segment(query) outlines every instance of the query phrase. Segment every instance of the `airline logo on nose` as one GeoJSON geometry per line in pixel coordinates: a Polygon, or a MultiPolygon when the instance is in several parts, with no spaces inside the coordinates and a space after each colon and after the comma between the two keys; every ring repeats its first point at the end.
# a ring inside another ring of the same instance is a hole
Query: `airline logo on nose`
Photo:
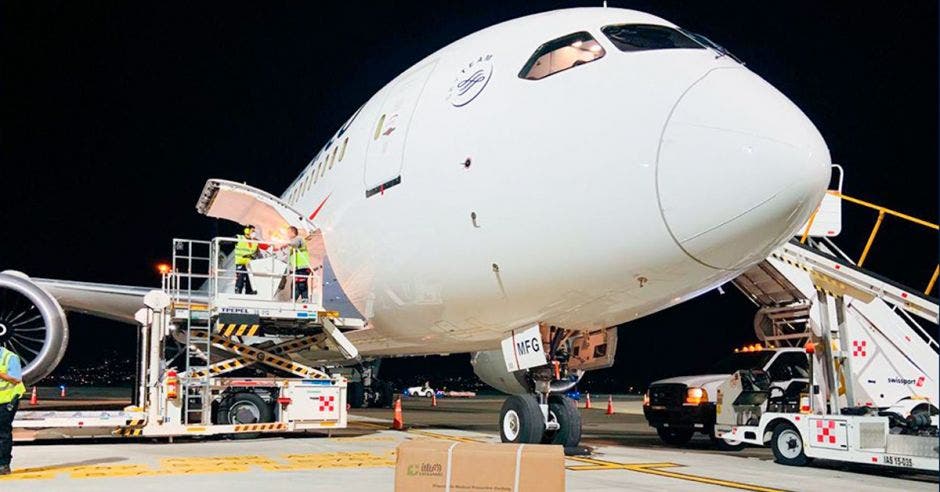
{"type": "Polygon", "coordinates": [[[460,68],[450,89],[448,99],[453,106],[458,107],[464,106],[471,102],[481,93],[488,83],[492,75],[493,67],[493,54],[481,56],[460,68]]]}

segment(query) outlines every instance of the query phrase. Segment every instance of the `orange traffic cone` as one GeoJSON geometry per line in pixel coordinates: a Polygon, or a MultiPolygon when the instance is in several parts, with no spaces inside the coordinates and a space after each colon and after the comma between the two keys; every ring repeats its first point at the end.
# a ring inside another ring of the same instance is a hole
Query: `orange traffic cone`
{"type": "Polygon", "coordinates": [[[586,393],[586,399],[584,408],[587,409],[591,409],[592,407],[590,393],[586,393]]]}
{"type": "Polygon", "coordinates": [[[401,395],[395,401],[394,409],[394,413],[392,427],[393,430],[404,430],[404,425],[402,413],[401,400],[401,395]]]}
{"type": "Polygon", "coordinates": [[[431,407],[437,407],[437,405],[436,392],[432,392],[431,407]]]}
{"type": "Polygon", "coordinates": [[[609,395],[608,399],[608,403],[606,411],[606,415],[611,415],[615,414],[612,401],[612,396],[609,395]]]}
{"type": "Polygon", "coordinates": [[[38,403],[37,387],[33,386],[32,389],[30,400],[30,405],[37,405],[38,403]]]}

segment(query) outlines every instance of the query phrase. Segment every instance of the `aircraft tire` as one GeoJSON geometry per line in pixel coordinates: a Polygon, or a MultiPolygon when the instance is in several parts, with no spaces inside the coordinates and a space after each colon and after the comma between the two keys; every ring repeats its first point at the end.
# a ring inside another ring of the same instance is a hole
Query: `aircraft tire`
{"type": "Polygon", "coordinates": [[[544,418],[540,409],[535,395],[527,394],[525,395],[512,395],[507,398],[502,406],[498,423],[502,442],[524,444],[536,444],[541,442],[545,427],[544,418]]]}
{"type": "Polygon", "coordinates": [[[582,422],[581,415],[574,400],[564,395],[550,395],[549,400],[549,411],[559,425],[559,429],[554,431],[545,431],[541,442],[544,444],[552,444],[561,445],[567,448],[577,447],[580,442],[582,431],[582,422]]]}

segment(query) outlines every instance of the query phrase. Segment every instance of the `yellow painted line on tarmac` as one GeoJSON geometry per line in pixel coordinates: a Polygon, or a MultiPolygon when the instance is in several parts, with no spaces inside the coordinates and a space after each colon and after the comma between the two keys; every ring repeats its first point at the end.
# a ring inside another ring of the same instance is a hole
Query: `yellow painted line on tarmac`
{"type": "Polygon", "coordinates": [[[568,457],[567,459],[578,462],[585,463],[585,465],[571,465],[566,468],[573,471],[620,470],[625,470],[683,480],[756,492],[787,492],[783,489],[771,488],[757,485],[690,474],[663,470],[662,468],[679,467],[684,465],[666,462],[660,463],[644,463],[626,464],[592,458],[578,457],[568,457]]]}
{"type": "Polygon", "coordinates": [[[16,470],[10,475],[0,477],[0,481],[27,480],[43,480],[54,479],[63,474],[72,479],[94,479],[107,478],[230,473],[243,473],[259,469],[266,471],[286,471],[345,468],[394,467],[394,450],[384,454],[377,454],[370,452],[336,452],[282,455],[280,460],[258,455],[232,456],[214,456],[170,457],[161,459],[158,466],[152,467],[146,464],[137,464],[39,467],[16,470]]]}
{"type": "Polygon", "coordinates": [[[485,442],[478,439],[471,438],[462,436],[457,436],[445,434],[436,433],[428,431],[411,429],[408,433],[420,435],[437,439],[448,440],[462,442],[476,443],[485,442]]]}

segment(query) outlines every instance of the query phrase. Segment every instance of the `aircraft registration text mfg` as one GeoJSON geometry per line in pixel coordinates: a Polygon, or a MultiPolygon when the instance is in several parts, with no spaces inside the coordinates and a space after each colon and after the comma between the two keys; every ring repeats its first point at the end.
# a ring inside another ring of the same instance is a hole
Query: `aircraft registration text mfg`
{"type": "Polygon", "coordinates": [[[502,340],[501,345],[507,371],[512,372],[539,366],[547,364],[547,360],[544,352],[542,348],[542,342],[540,326],[537,324],[529,328],[518,332],[513,330],[510,336],[502,340]]]}

